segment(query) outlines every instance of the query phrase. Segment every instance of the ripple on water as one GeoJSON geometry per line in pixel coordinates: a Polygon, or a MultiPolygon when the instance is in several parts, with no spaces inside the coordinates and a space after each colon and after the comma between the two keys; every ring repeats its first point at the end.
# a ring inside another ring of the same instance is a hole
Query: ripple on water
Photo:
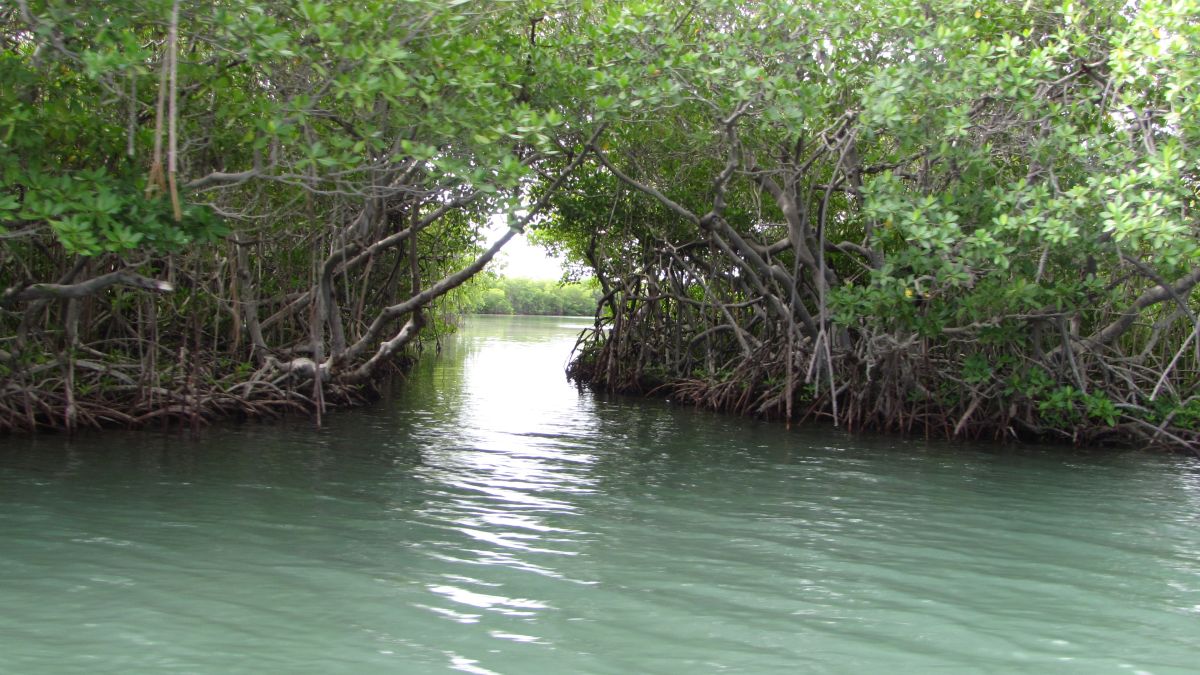
{"type": "Polygon", "coordinates": [[[0,584],[0,672],[440,672],[505,673],[854,672],[1187,672],[1194,670],[1200,599],[1200,462],[1139,455],[1092,455],[848,436],[827,430],[797,430],[701,413],[662,403],[592,396],[562,382],[562,363],[575,338],[560,321],[477,321],[436,359],[426,359],[384,406],[331,416],[319,433],[303,423],[213,429],[197,437],[119,436],[0,447],[0,584]]]}

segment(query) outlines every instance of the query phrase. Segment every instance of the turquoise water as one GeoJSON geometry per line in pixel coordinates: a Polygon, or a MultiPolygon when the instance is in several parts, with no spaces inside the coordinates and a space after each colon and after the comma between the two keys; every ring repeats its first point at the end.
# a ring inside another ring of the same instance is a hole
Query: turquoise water
{"type": "Polygon", "coordinates": [[[0,439],[0,673],[180,672],[225,673],[685,673],[1038,672],[1071,673],[1200,672],[1200,463],[1184,458],[923,442],[804,430],[702,413],[661,402],[597,397],[566,384],[561,374],[581,320],[479,317],[436,357],[430,350],[408,382],[377,406],[330,415],[321,431],[302,420],[207,429],[197,436],[155,433],[0,439]]]}

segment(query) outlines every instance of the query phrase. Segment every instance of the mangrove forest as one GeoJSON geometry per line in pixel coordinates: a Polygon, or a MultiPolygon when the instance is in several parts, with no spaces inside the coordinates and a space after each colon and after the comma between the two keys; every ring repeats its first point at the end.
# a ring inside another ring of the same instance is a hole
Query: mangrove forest
{"type": "Polygon", "coordinates": [[[1200,1],[634,0],[243,0],[13,1],[0,6],[0,431],[201,424],[215,419],[323,412],[372,398],[384,382],[485,299],[506,314],[488,265],[507,242],[522,233],[568,260],[565,279],[593,278],[598,292],[584,294],[595,326],[580,336],[568,375],[582,386],[647,395],[781,422],[968,439],[1033,439],[1200,451],[1200,1]],[[505,235],[488,244],[487,227],[506,222],[505,235]]]}

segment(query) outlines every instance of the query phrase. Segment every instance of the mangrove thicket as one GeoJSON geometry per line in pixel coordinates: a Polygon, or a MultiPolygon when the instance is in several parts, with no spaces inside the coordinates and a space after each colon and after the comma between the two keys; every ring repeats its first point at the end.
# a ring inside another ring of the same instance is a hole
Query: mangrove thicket
{"type": "Polygon", "coordinates": [[[819,419],[847,427],[975,438],[1042,438],[1200,448],[1200,253],[1195,202],[1200,151],[1200,5],[1193,0],[1005,1],[570,0],[345,2],[337,0],[86,3],[20,0],[0,8],[0,328],[0,426],[17,429],[254,414],[358,399],[464,303],[460,296],[506,241],[525,229],[594,276],[601,289],[595,329],[584,336],[570,372],[580,382],[612,391],[665,393],[676,400],[794,423],[819,419]],[[508,219],[507,236],[484,247],[483,227],[496,216],[508,219]]]}

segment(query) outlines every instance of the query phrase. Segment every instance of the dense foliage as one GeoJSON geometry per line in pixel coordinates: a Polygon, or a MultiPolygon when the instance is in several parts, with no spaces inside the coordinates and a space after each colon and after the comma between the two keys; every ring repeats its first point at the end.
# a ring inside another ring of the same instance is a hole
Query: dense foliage
{"type": "Polygon", "coordinates": [[[0,326],[7,337],[0,349],[0,429],[147,420],[293,407],[321,410],[325,398],[354,398],[412,346],[432,314],[455,305],[451,296],[545,205],[523,196],[534,179],[544,191],[581,161],[563,151],[586,142],[589,124],[566,125],[559,106],[548,100],[557,65],[538,45],[539,2],[486,5],[423,0],[390,3],[311,0],[264,2],[253,0],[94,2],[20,0],[0,7],[0,261],[0,326]],[[488,249],[481,248],[483,225],[496,214],[506,214],[512,231],[488,249]]]}
{"type": "Polygon", "coordinates": [[[794,2],[763,0],[756,2],[642,2],[608,10],[593,40],[621,48],[594,52],[594,116],[620,121],[596,148],[597,160],[555,196],[554,220],[540,234],[596,268],[612,316],[575,364],[578,377],[616,390],[658,389],[709,406],[789,419],[819,416],[856,428],[917,430],[947,435],[1056,436],[1083,442],[1109,438],[1195,448],[1200,437],[1200,326],[1196,315],[1200,262],[1195,203],[1200,155],[1200,7],[1194,2],[794,2]]]}
{"type": "Polygon", "coordinates": [[[19,0],[0,9],[0,274],[5,384],[0,412],[7,426],[33,426],[82,414],[128,421],[158,415],[164,398],[183,411],[281,399],[319,409],[325,395],[357,392],[415,343],[431,316],[473,304],[460,289],[507,240],[483,251],[480,228],[496,212],[594,274],[602,290],[599,325],[573,367],[577,378],[618,391],[660,389],[708,406],[791,420],[818,416],[856,428],[919,430],[925,433],[1134,441],[1195,449],[1200,438],[1200,254],[1195,205],[1200,148],[1200,5],[1195,0],[1005,1],[576,0],[348,2],[344,0],[138,0],[128,3],[19,0]],[[75,404],[88,386],[138,414],[75,404]]]}
{"type": "Polygon", "coordinates": [[[486,314],[550,315],[591,316],[595,312],[600,296],[598,283],[562,283],[554,281],[506,277],[499,277],[487,284],[474,298],[474,302],[466,308],[470,311],[486,314]]]}

